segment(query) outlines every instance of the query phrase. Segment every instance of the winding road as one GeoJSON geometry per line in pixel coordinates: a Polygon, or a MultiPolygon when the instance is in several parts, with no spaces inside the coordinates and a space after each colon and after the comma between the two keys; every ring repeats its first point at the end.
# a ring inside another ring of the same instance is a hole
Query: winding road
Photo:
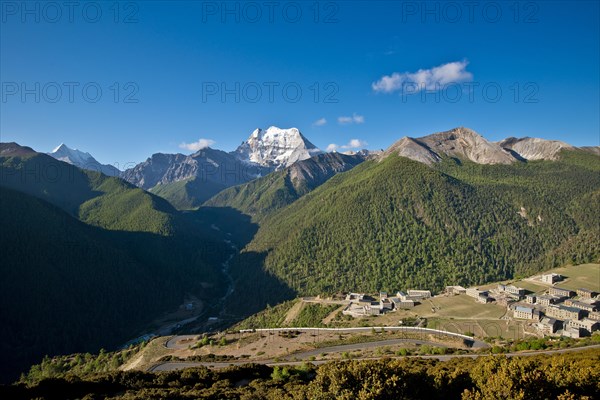
{"type": "MultiPolygon", "coordinates": [[[[293,365],[300,365],[306,361],[304,359],[310,357],[315,351],[319,354],[324,352],[340,351],[350,351],[372,347],[384,346],[386,342],[394,342],[400,340],[409,340],[407,339],[398,339],[378,342],[360,343],[361,344],[335,346],[327,348],[322,348],[292,355],[305,361],[292,361],[276,362],[272,360],[233,362],[166,362],[155,365],[148,369],[149,372],[171,371],[195,367],[223,368],[235,365],[242,365],[250,363],[260,364],[264,364],[268,366],[293,365]]],[[[592,345],[590,346],[552,350],[525,352],[502,354],[507,357],[519,357],[541,355],[548,355],[575,352],[580,352],[592,349],[600,348],[600,345],[592,345]]],[[[431,355],[417,356],[387,357],[393,359],[397,359],[409,357],[412,358],[437,359],[441,361],[447,361],[456,358],[475,358],[489,356],[489,354],[463,354],[461,355],[431,355]]],[[[377,360],[383,357],[365,357],[363,358],[354,358],[351,360],[377,360]]],[[[334,360],[319,360],[309,362],[315,365],[320,365],[334,360]]],[[[439,346],[439,344],[434,345],[439,346]]]]}
{"type": "MultiPolygon", "coordinates": [[[[420,339],[426,342],[429,335],[456,337],[467,341],[472,342],[472,348],[485,348],[490,346],[486,343],[468,336],[452,332],[427,328],[396,326],[385,326],[383,327],[364,327],[342,328],[313,328],[299,327],[277,328],[266,328],[241,330],[240,333],[265,332],[287,332],[296,331],[317,334],[321,332],[349,333],[366,332],[370,332],[374,329],[379,332],[382,330],[389,332],[405,332],[424,336],[420,339]]],[[[171,338],[165,343],[165,347],[172,349],[187,349],[189,345],[189,341],[197,339],[199,335],[179,335],[171,338]]]]}

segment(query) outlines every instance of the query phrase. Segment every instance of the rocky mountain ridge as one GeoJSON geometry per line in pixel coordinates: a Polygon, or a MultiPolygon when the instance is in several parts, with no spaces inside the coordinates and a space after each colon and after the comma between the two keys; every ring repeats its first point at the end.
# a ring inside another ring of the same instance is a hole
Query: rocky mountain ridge
{"type": "Polygon", "coordinates": [[[511,164],[516,162],[542,160],[556,161],[560,156],[561,150],[574,150],[578,149],[595,153],[600,153],[597,147],[578,148],[561,141],[536,138],[518,138],[510,137],[498,142],[491,142],[473,130],[463,127],[458,127],[448,131],[440,132],[419,138],[414,138],[406,136],[396,142],[381,154],[381,160],[393,153],[428,165],[432,165],[441,161],[445,157],[471,161],[480,164],[511,164]]]}

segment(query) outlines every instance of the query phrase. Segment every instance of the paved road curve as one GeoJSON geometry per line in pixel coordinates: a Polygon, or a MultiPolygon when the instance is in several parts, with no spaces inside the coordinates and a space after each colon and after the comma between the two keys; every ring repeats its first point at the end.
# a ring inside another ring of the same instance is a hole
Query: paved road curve
{"type": "MultiPolygon", "coordinates": [[[[263,332],[282,332],[297,331],[317,334],[321,332],[351,333],[362,332],[370,332],[374,329],[380,332],[382,329],[389,332],[405,332],[413,334],[422,335],[422,340],[427,340],[429,335],[446,336],[459,338],[473,343],[472,348],[486,348],[490,346],[486,343],[475,339],[469,336],[447,331],[426,328],[397,326],[387,326],[385,327],[365,327],[343,328],[308,328],[300,327],[296,328],[292,327],[288,328],[273,328],[251,329],[241,330],[240,333],[263,332]]],[[[170,349],[187,349],[193,340],[197,339],[199,335],[181,335],[173,337],[166,342],[165,346],[170,349]]]]}
{"type": "MultiPolygon", "coordinates": [[[[167,362],[155,365],[148,369],[152,372],[165,371],[171,371],[194,367],[224,368],[233,365],[241,365],[250,363],[263,364],[270,366],[283,365],[299,365],[305,361],[281,362],[275,362],[272,360],[261,360],[263,361],[227,362],[167,362]]],[[[375,342],[362,343],[354,345],[343,345],[309,351],[290,355],[302,359],[310,357],[315,352],[318,354],[325,352],[351,351],[368,347],[374,347],[388,345],[392,342],[404,340],[409,341],[411,339],[400,339],[375,342]],[[349,346],[359,346],[355,348],[349,348],[349,346]],[[342,350],[341,348],[348,348],[347,350],[342,350]]],[[[503,354],[508,357],[523,356],[546,355],[585,351],[591,349],[600,348],[600,345],[593,345],[589,346],[563,349],[503,354]]],[[[490,355],[488,354],[465,354],[463,355],[442,355],[420,356],[409,356],[407,357],[430,358],[437,359],[441,361],[447,361],[453,358],[476,358],[490,355]]],[[[309,361],[313,364],[318,365],[333,361],[331,360],[322,360],[318,361],[309,361]]],[[[383,357],[369,357],[367,358],[355,358],[352,360],[376,360],[383,357]]],[[[391,358],[406,358],[404,357],[388,357],[391,358]]],[[[434,345],[438,346],[440,345],[434,342],[434,345]]]]}

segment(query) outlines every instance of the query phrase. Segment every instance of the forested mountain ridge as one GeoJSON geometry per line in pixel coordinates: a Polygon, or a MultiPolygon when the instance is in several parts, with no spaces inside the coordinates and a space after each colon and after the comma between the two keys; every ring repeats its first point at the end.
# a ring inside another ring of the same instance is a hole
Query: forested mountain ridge
{"type": "Polygon", "coordinates": [[[0,146],[0,185],[32,195],[54,204],[83,221],[108,229],[149,232],[167,235],[172,233],[174,225],[178,223],[175,210],[168,202],[118,178],[106,176],[98,172],[82,169],[49,156],[15,144],[2,144],[0,146]]]}
{"type": "Polygon", "coordinates": [[[241,211],[256,219],[260,219],[276,210],[288,205],[325,182],[336,174],[349,170],[369,158],[367,154],[361,153],[350,155],[338,153],[325,153],[299,161],[288,167],[242,185],[235,186],[222,191],[206,202],[204,206],[219,207],[231,207],[241,211]]]}
{"type": "Polygon", "coordinates": [[[109,347],[121,344],[133,338],[160,314],[177,308],[190,293],[209,304],[223,294],[225,283],[220,266],[231,252],[222,235],[199,217],[178,212],[166,201],[119,179],[84,170],[15,144],[1,144],[0,149],[0,218],[2,229],[0,240],[0,268],[3,278],[0,284],[0,306],[2,310],[0,328],[0,348],[4,359],[2,375],[6,379],[47,354],[59,354],[77,351],[98,351],[100,347],[109,347]]]}
{"type": "MultiPolygon", "coordinates": [[[[370,291],[421,288],[437,291],[450,284],[471,285],[508,278],[565,263],[597,260],[600,254],[597,200],[600,196],[600,161],[593,153],[580,150],[563,150],[558,161],[517,162],[509,164],[486,165],[445,156],[432,166],[393,154],[376,161],[367,161],[348,171],[335,176],[313,191],[262,219],[257,235],[239,256],[262,260],[262,268],[300,295],[327,293],[350,290],[370,291]]],[[[246,262],[241,261],[236,272],[247,278],[243,270],[246,262]]],[[[240,278],[240,291],[244,284],[240,278]]]]}

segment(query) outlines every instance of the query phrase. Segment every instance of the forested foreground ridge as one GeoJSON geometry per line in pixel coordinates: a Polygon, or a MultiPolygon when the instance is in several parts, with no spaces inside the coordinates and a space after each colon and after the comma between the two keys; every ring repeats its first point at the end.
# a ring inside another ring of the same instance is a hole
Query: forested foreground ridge
{"type": "Polygon", "coordinates": [[[45,355],[66,354],[119,346],[141,334],[152,320],[166,311],[177,309],[188,293],[208,302],[223,292],[223,281],[219,267],[229,250],[202,221],[185,218],[165,201],[119,179],[83,170],[20,146],[2,145],[0,159],[0,219],[2,227],[0,269],[0,317],[0,375],[3,381],[13,379],[45,355]]]}
{"type": "MultiPolygon", "coordinates": [[[[367,292],[417,288],[439,291],[446,285],[471,285],[523,276],[560,265],[597,261],[600,255],[600,208],[600,164],[598,156],[581,150],[562,151],[559,161],[540,161],[520,162],[507,165],[485,165],[449,158],[431,166],[392,154],[380,160],[366,161],[347,172],[338,174],[311,192],[262,218],[257,234],[232,265],[238,277],[239,289],[243,290],[246,281],[256,286],[250,266],[262,262],[262,269],[282,283],[272,291],[281,291],[281,285],[288,286],[301,296],[354,290],[367,292]]],[[[232,206],[248,213],[244,200],[237,196],[232,206]]],[[[282,181],[274,180],[273,185],[285,185],[282,181]]]]}
{"type": "Polygon", "coordinates": [[[484,399],[489,400],[512,399],[558,399],[562,400],[599,398],[600,394],[600,369],[596,368],[600,360],[600,350],[595,349],[585,352],[543,356],[514,357],[490,356],[476,358],[454,358],[448,361],[414,358],[330,362],[319,366],[308,364],[287,367],[250,364],[215,370],[200,367],[171,372],[152,373],[136,371],[106,373],[81,377],[71,374],[63,378],[47,379],[28,385],[22,384],[0,387],[0,396],[13,399],[73,399],[77,398],[146,399],[317,399],[359,399],[363,400],[416,399],[484,399]]]}

